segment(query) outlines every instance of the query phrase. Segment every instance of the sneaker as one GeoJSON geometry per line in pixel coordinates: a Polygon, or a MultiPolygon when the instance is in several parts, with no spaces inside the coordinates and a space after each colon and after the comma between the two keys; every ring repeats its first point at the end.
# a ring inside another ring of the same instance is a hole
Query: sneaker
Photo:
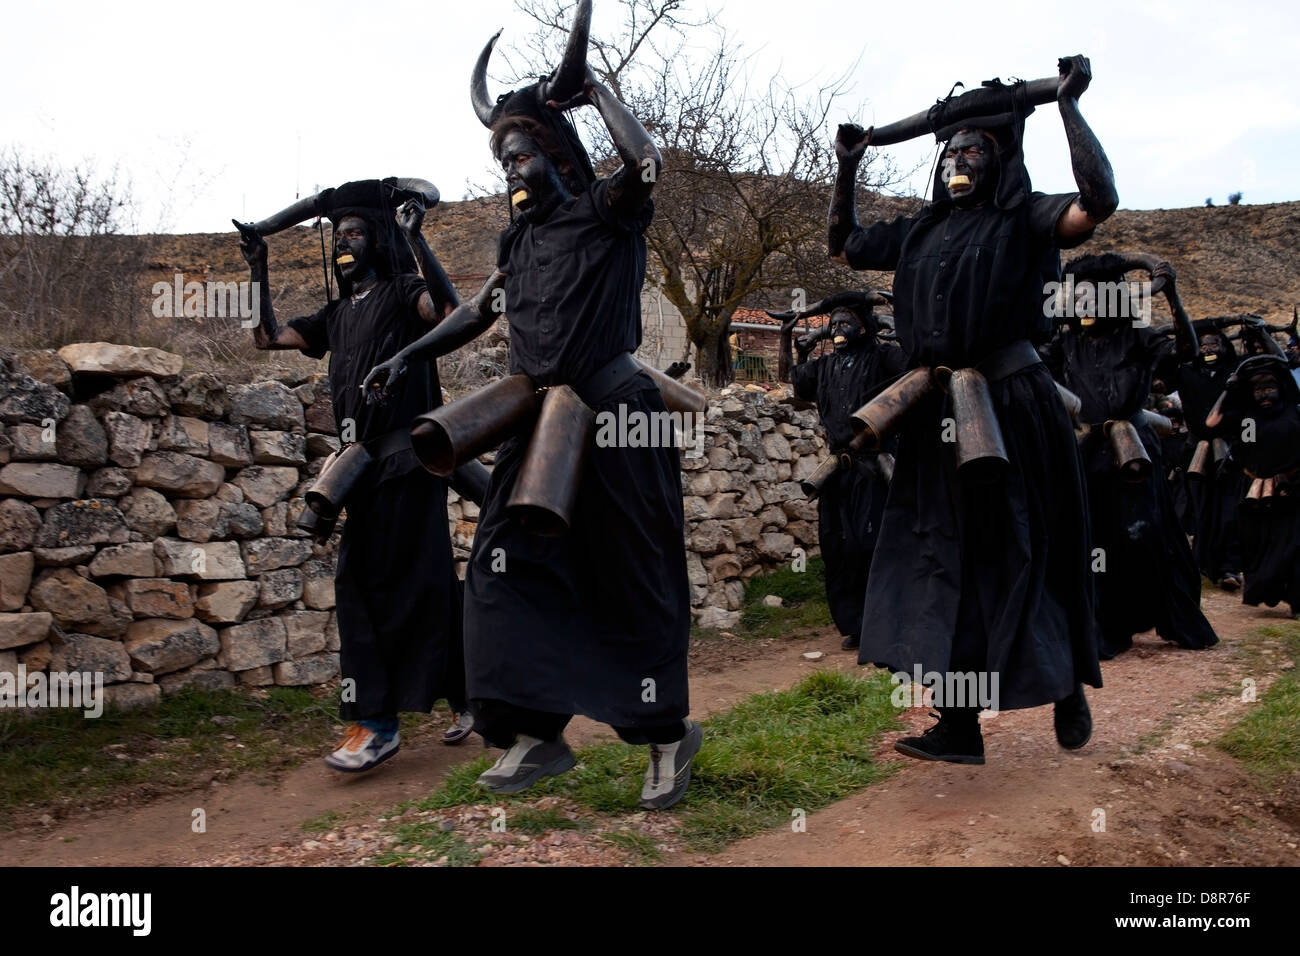
{"type": "Polygon", "coordinates": [[[562,736],[555,741],[546,741],[520,734],[514,743],[490,769],[479,776],[476,782],[493,792],[507,794],[522,791],[546,777],[558,775],[572,768],[576,763],[576,759],[562,736]]]}
{"type": "Polygon", "coordinates": [[[850,636],[845,636],[840,646],[844,650],[854,650],[859,648],[860,644],[860,635],[848,635],[850,636]]]}
{"type": "Polygon", "coordinates": [[[1230,572],[1225,574],[1218,582],[1218,587],[1222,590],[1228,592],[1234,592],[1240,589],[1242,582],[1241,575],[1230,572]]]}
{"type": "Polygon", "coordinates": [[[693,760],[700,748],[702,740],[702,728],[697,722],[685,719],[686,732],[682,739],[672,744],[650,744],[650,758],[646,773],[639,806],[648,810],[662,810],[673,806],[682,799],[690,781],[693,760]]]}
{"type": "Polygon", "coordinates": [[[474,723],[472,715],[467,713],[453,713],[453,722],[444,732],[441,739],[445,745],[457,745],[463,742],[473,731],[474,723]]]}
{"type": "Polygon", "coordinates": [[[977,716],[973,719],[959,719],[931,713],[939,722],[929,728],[919,737],[906,737],[895,742],[894,750],[917,759],[979,765],[985,764],[983,739],[977,716]]]}
{"type": "Polygon", "coordinates": [[[1057,739],[1060,746],[1068,750],[1075,750],[1081,748],[1089,742],[1092,734],[1092,721],[1090,709],[1085,696],[1083,685],[1079,684],[1074,693],[1054,704],[1054,726],[1057,739]]]}
{"type": "Polygon", "coordinates": [[[361,772],[371,769],[394,755],[400,747],[400,733],[396,732],[390,736],[381,734],[354,723],[348,728],[344,739],[336,750],[323,759],[325,764],[332,769],[342,772],[361,772]]]}

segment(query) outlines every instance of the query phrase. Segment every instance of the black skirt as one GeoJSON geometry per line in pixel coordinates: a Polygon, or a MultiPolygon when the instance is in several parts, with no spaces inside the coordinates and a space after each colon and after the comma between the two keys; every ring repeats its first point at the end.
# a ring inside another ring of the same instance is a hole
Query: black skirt
{"type": "MultiPolygon", "coordinates": [[[[582,715],[618,727],[658,726],[688,715],[687,657],[690,624],[679,450],[674,448],[591,448],[569,530],[563,537],[542,537],[525,530],[507,515],[505,506],[520,472],[527,436],[508,441],[499,450],[478,527],[466,579],[465,650],[469,698],[499,700],[536,711],[582,715]]],[[[593,410],[599,413],[626,404],[629,413],[666,411],[657,389],[643,387],[639,376],[633,390],[611,397],[593,410]]]]}
{"type": "Polygon", "coordinates": [[[993,484],[973,486],[957,476],[953,445],[942,440],[945,405],[942,396],[932,395],[904,421],[894,475],[870,572],[859,659],[911,675],[918,665],[922,672],[981,671],[998,675],[998,709],[1009,710],[1054,702],[1071,694],[1079,682],[1101,687],[1084,479],[1073,430],[1047,367],[1039,364],[989,384],[1010,463],[1006,477],[993,484]]]}
{"type": "Polygon", "coordinates": [[[403,712],[428,713],[440,697],[458,705],[463,698],[464,678],[461,654],[461,601],[453,565],[447,515],[445,482],[420,468],[351,494],[340,547],[336,577],[336,598],[343,678],[355,680],[355,702],[344,698],[339,713],[347,721],[403,712]]]}
{"type": "Polygon", "coordinates": [[[871,562],[884,510],[887,486],[863,464],[856,462],[853,467],[836,471],[823,487],[819,500],[819,543],[825,566],[826,589],[831,615],[840,633],[846,635],[860,635],[871,562]]]}

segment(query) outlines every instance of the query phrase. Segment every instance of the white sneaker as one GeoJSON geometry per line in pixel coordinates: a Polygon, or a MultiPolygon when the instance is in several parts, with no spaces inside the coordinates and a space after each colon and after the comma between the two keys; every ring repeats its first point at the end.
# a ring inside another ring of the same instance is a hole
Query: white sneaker
{"type": "Polygon", "coordinates": [[[346,737],[335,751],[323,759],[326,765],[332,769],[342,772],[361,772],[371,769],[395,754],[400,747],[400,732],[396,732],[390,737],[383,736],[358,724],[353,724],[348,728],[346,737]]]}
{"type": "Polygon", "coordinates": [[[668,745],[650,744],[650,760],[646,773],[640,803],[641,808],[651,810],[667,809],[681,800],[689,784],[693,760],[700,748],[702,740],[702,729],[698,723],[685,719],[686,733],[680,741],[668,745]]]}
{"type": "Polygon", "coordinates": [[[453,714],[453,722],[443,733],[441,740],[443,744],[451,746],[460,744],[472,733],[474,725],[473,717],[469,712],[453,714]]]}
{"type": "Polygon", "coordinates": [[[524,790],[546,777],[561,774],[576,765],[576,759],[562,736],[555,741],[544,741],[519,733],[515,742],[490,769],[479,776],[477,782],[493,792],[507,794],[524,790]]]}

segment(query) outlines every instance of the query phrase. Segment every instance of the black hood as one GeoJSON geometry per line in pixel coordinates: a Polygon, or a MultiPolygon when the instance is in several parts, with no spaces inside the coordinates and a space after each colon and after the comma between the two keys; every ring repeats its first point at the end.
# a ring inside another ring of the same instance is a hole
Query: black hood
{"type": "Polygon", "coordinates": [[[1288,363],[1282,357],[1273,355],[1255,355],[1240,361],[1227,385],[1228,401],[1243,410],[1254,405],[1250,379],[1255,375],[1266,374],[1275,380],[1279,387],[1282,407],[1300,405],[1300,386],[1292,375],[1288,363]]]}
{"type": "MultiPolygon", "coordinates": [[[[1019,82],[1013,85],[1013,109],[1006,112],[954,122],[945,121],[944,115],[946,104],[954,98],[951,93],[931,109],[931,124],[938,144],[945,145],[960,129],[981,130],[992,135],[997,142],[998,171],[993,204],[1003,210],[1013,209],[1026,200],[1031,190],[1030,178],[1024,163],[1023,146],[1025,119],[1035,110],[1024,95],[1025,83],[1019,82]]],[[[953,205],[942,177],[942,163],[936,161],[931,200],[936,209],[953,205]]],[[[985,87],[1004,86],[999,79],[984,82],[985,87]]]]}
{"type": "MultiPolygon", "coordinates": [[[[365,180],[346,183],[338,187],[324,190],[319,195],[319,208],[322,215],[329,219],[334,229],[345,216],[356,216],[366,221],[370,229],[372,241],[372,263],[381,280],[398,275],[418,272],[418,267],[410,250],[396,223],[395,213],[397,208],[413,196],[411,192],[395,187],[391,180],[365,180]]],[[[333,272],[341,297],[352,293],[351,283],[345,279],[335,264],[333,272]]]]}

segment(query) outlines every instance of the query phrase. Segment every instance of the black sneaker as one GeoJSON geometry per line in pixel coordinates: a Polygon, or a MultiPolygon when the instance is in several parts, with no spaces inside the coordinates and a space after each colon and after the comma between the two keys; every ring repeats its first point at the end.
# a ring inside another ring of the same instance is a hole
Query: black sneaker
{"type": "Polygon", "coordinates": [[[702,729],[698,723],[685,719],[686,731],[681,740],[672,744],[653,744],[649,745],[650,759],[646,772],[639,807],[649,810],[663,810],[672,807],[682,799],[690,781],[693,760],[700,748],[702,740],[702,729]]]}
{"type": "Polygon", "coordinates": [[[854,650],[859,648],[860,644],[860,635],[848,635],[850,636],[845,636],[841,644],[841,649],[846,650],[854,650]]]}
{"type": "Polygon", "coordinates": [[[1054,704],[1054,725],[1056,737],[1061,747],[1068,750],[1080,749],[1088,743],[1092,734],[1092,721],[1090,709],[1085,696],[1083,685],[1079,684],[1074,693],[1054,704]]]}
{"type": "Polygon", "coordinates": [[[894,743],[894,750],[917,759],[979,765],[985,764],[984,747],[978,719],[965,718],[960,720],[932,713],[938,722],[925,731],[922,736],[902,738],[894,743]]]}
{"type": "Polygon", "coordinates": [[[543,741],[520,733],[515,742],[492,767],[477,778],[478,784],[496,793],[509,794],[525,790],[545,777],[558,775],[576,766],[576,758],[562,737],[554,741],[543,741]]]}

